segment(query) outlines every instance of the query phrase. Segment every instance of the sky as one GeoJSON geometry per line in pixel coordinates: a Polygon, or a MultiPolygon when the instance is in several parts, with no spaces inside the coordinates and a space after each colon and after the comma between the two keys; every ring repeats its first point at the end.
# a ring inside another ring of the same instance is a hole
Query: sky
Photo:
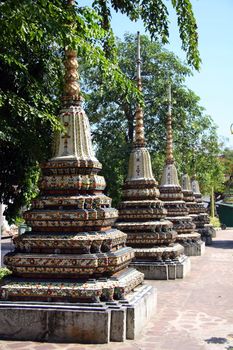
{"type": "MultiPolygon", "coordinates": [[[[202,61],[200,72],[193,71],[193,77],[186,79],[186,85],[198,95],[201,99],[201,105],[206,109],[206,113],[210,115],[218,127],[218,134],[221,140],[223,138],[226,145],[233,148],[233,133],[231,136],[230,127],[233,122],[233,23],[233,0],[191,0],[195,17],[198,25],[199,43],[199,49],[202,61]]],[[[131,22],[127,17],[120,14],[112,13],[112,26],[116,36],[123,38],[125,32],[135,33],[139,30],[143,34],[145,31],[142,22],[131,22]]],[[[165,46],[167,49],[174,52],[177,56],[183,60],[185,59],[185,54],[181,49],[181,43],[176,22],[176,16],[174,11],[169,7],[171,11],[170,20],[170,44],[165,46]]],[[[169,5],[170,1],[164,1],[169,5]]]]}

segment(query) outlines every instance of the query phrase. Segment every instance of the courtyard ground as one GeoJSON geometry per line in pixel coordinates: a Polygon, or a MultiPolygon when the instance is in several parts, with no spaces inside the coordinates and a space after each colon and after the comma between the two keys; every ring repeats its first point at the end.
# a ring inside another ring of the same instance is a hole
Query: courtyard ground
{"type": "Polygon", "coordinates": [[[223,350],[233,350],[233,230],[226,230],[224,231],[218,231],[216,237],[212,246],[206,248],[205,256],[199,257],[192,257],[192,273],[183,280],[169,281],[147,281],[146,283],[154,285],[158,291],[158,308],[151,320],[145,327],[140,337],[134,341],[127,341],[123,343],[112,343],[104,345],[55,344],[27,342],[0,341],[0,350],[54,350],[58,349],[67,350],[89,350],[93,349],[106,350],[223,350]]]}

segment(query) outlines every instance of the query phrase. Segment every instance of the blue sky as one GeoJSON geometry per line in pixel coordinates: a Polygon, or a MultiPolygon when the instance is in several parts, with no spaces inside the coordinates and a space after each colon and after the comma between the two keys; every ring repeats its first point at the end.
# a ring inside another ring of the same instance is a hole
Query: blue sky
{"type": "MultiPolygon", "coordinates": [[[[206,109],[206,113],[210,115],[218,127],[218,136],[230,139],[225,141],[227,146],[233,147],[233,136],[230,132],[230,126],[233,122],[233,24],[233,0],[192,0],[193,8],[198,27],[199,39],[199,47],[202,63],[200,72],[193,71],[194,76],[187,79],[187,86],[195,92],[201,99],[201,105],[206,109]]],[[[145,33],[142,22],[132,22],[124,15],[112,13],[112,24],[114,32],[118,37],[123,38],[125,32],[137,33],[138,29],[141,33],[145,33]]],[[[172,51],[183,60],[185,59],[185,54],[181,49],[181,44],[176,23],[176,17],[174,11],[169,7],[171,11],[170,22],[170,44],[165,47],[172,51]]],[[[164,1],[169,5],[170,1],[164,1]]]]}

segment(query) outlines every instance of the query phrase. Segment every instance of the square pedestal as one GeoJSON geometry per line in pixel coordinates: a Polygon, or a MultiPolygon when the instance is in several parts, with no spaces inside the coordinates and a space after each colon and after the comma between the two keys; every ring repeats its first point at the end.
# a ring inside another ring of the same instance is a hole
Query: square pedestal
{"type": "Polygon", "coordinates": [[[191,263],[190,259],[186,256],[182,256],[182,257],[176,260],[172,261],[172,260],[160,262],[148,261],[134,261],[129,265],[134,268],[143,273],[144,273],[145,279],[154,280],[166,280],[179,278],[183,278],[190,272],[191,268],[191,263]]]}
{"type": "Polygon", "coordinates": [[[188,256],[202,256],[205,252],[205,242],[204,242],[201,240],[198,241],[189,243],[184,243],[180,242],[181,246],[182,244],[184,248],[184,254],[188,256]]]}
{"type": "Polygon", "coordinates": [[[202,241],[204,242],[206,246],[208,246],[212,245],[212,235],[204,235],[204,233],[201,237],[202,241]]]}
{"type": "Polygon", "coordinates": [[[126,339],[135,339],[140,333],[151,314],[156,312],[157,297],[157,293],[156,289],[150,286],[142,285],[134,290],[127,298],[126,300],[102,303],[52,303],[18,302],[0,301],[0,339],[20,340],[50,342],[90,343],[95,344],[107,343],[110,341],[123,341],[126,339]]]}
{"type": "Polygon", "coordinates": [[[216,231],[211,224],[205,224],[204,227],[200,228],[198,228],[198,232],[201,234],[201,238],[205,243],[205,245],[212,245],[212,238],[216,237],[216,231]]]}

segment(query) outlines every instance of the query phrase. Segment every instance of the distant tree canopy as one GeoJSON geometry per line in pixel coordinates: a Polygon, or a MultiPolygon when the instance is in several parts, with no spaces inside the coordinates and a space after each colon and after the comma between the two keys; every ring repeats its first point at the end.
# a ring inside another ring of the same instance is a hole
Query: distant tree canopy
{"type": "MultiPolygon", "coordinates": [[[[185,77],[190,74],[190,69],[179,61],[174,54],[165,50],[161,44],[150,41],[148,37],[141,35],[144,108],[145,131],[148,147],[150,151],[155,177],[160,180],[165,157],[166,135],[165,123],[168,106],[167,90],[168,82],[172,84],[174,144],[175,157],[179,174],[187,172],[191,175],[196,174],[200,182],[203,192],[209,192],[211,187],[220,188],[223,181],[223,169],[217,157],[220,151],[215,126],[210,116],[206,115],[204,108],[200,106],[200,98],[185,86],[185,77]]],[[[114,86],[102,81],[97,68],[91,69],[83,65],[82,69],[83,85],[87,91],[86,110],[93,125],[93,133],[97,148],[98,159],[103,163],[103,171],[108,185],[107,190],[117,206],[121,196],[121,187],[127,172],[129,154],[133,138],[134,117],[137,101],[134,96],[127,93],[118,86],[114,86]]],[[[124,73],[131,79],[135,79],[136,43],[136,36],[127,34],[124,41],[118,41],[118,50],[119,64],[124,73]]]]}
{"type": "Polygon", "coordinates": [[[224,168],[224,172],[226,180],[231,176],[233,176],[233,149],[228,147],[224,147],[222,151],[221,150],[220,160],[224,168]]]}
{"type": "MultiPolygon", "coordinates": [[[[64,46],[69,46],[77,49],[80,60],[93,67],[99,66],[99,78],[113,86],[120,88],[128,98],[140,98],[131,80],[127,79],[118,66],[117,53],[114,37],[110,24],[110,7],[129,16],[133,20],[142,19],[152,38],[162,40],[165,44],[168,40],[168,12],[166,0],[150,0],[122,1],[114,0],[108,1],[96,0],[91,2],[92,7],[84,6],[67,7],[67,0],[0,0],[0,201],[8,205],[7,216],[9,220],[13,220],[17,215],[20,207],[29,203],[30,199],[36,194],[36,182],[39,176],[38,163],[49,157],[52,134],[55,129],[59,129],[60,125],[57,116],[60,100],[63,71],[62,63],[64,46]]],[[[182,45],[187,54],[188,63],[198,70],[200,63],[200,59],[198,51],[197,29],[190,0],[171,0],[172,7],[176,10],[182,45]]]]}

